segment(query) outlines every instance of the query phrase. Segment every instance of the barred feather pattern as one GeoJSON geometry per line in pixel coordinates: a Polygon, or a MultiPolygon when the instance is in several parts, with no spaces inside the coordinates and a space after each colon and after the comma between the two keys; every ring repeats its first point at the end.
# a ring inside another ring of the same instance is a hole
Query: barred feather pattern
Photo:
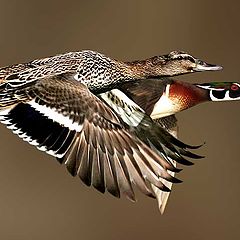
{"type": "Polygon", "coordinates": [[[92,185],[101,192],[106,190],[116,197],[120,197],[121,193],[134,201],[135,195],[132,186],[133,182],[144,194],[154,197],[152,190],[148,184],[151,183],[164,191],[170,191],[162,182],[163,179],[175,183],[180,182],[168,173],[167,169],[174,170],[174,167],[161,156],[156,153],[149,148],[146,143],[142,142],[129,127],[122,123],[122,120],[114,112],[95,96],[89,92],[86,86],[72,79],[70,80],[71,75],[59,75],[51,78],[44,78],[25,88],[18,88],[14,95],[15,101],[8,110],[2,110],[0,120],[17,135],[43,151],[58,158],[60,162],[65,164],[69,172],[74,176],[79,176],[86,185],[92,185]],[[19,100],[19,96],[24,97],[24,100],[19,100]]]}
{"type": "MultiPolygon", "coordinates": [[[[105,98],[101,100],[94,95],[109,90],[122,81],[126,82],[134,79],[134,77],[144,76],[141,71],[137,74],[132,74],[131,69],[126,70],[123,64],[93,51],[83,51],[64,54],[52,57],[32,61],[28,63],[14,65],[0,69],[0,121],[21,138],[45,152],[56,157],[60,163],[65,164],[69,172],[74,176],[78,175],[87,186],[92,185],[101,192],[107,191],[118,198],[122,193],[134,201],[135,197],[132,185],[134,184],[145,194],[152,197],[156,197],[156,191],[150,187],[150,184],[163,191],[171,190],[165,185],[172,187],[170,183],[181,182],[171,173],[178,171],[171,159],[184,163],[188,163],[183,156],[195,156],[186,148],[195,148],[176,139],[160,126],[154,122],[138,105],[128,107],[128,110],[123,109],[127,104],[117,104],[109,106],[109,102],[105,98]]],[[[152,65],[152,58],[145,63],[152,65]]],[[[116,97],[120,103],[121,98],[116,97]]]]}
{"type": "Polygon", "coordinates": [[[0,89],[14,90],[27,85],[44,77],[49,77],[60,74],[67,73],[73,74],[75,79],[88,86],[91,91],[103,91],[106,89],[111,88],[111,85],[116,84],[123,80],[127,81],[131,79],[130,75],[126,75],[120,62],[111,59],[102,54],[88,50],[78,52],[72,52],[51,57],[32,61],[24,64],[18,64],[0,69],[0,89]]]}

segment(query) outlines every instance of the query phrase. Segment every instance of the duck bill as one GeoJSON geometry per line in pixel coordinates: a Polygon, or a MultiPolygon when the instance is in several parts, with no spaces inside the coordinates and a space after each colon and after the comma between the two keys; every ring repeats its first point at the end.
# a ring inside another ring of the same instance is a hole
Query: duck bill
{"type": "Polygon", "coordinates": [[[205,63],[197,63],[195,67],[194,66],[193,71],[198,71],[196,72],[200,71],[198,72],[203,71],[218,71],[223,69],[223,67],[218,65],[216,65],[205,63]]]}

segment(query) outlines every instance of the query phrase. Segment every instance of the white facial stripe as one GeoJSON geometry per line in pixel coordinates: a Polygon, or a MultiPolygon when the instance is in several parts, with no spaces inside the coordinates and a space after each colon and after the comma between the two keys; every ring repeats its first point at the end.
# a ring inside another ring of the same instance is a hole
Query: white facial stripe
{"type": "Polygon", "coordinates": [[[209,86],[202,85],[196,85],[197,87],[205,89],[213,89],[208,85],[209,86]]]}
{"type": "Polygon", "coordinates": [[[185,53],[178,53],[180,54],[176,54],[176,58],[178,58],[180,56],[183,58],[188,58],[189,57],[194,58],[190,55],[185,53]]]}
{"type": "MultiPolygon", "coordinates": [[[[213,97],[213,91],[222,91],[226,89],[224,88],[219,88],[219,89],[211,87],[210,85],[206,86],[199,85],[195,85],[201,88],[203,88],[209,90],[210,90],[210,99],[213,101],[229,101],[240,100],[240,97],[237,97],[231,98],[229,94],[229,90],[227,90],[225,95],[224,98],[220,99],[215,97],[214,95],[213,97]]],[[[232,83],[232,85],[238,85],[236,86],[240,87],[240,84],[238,83],[234,83],[236,82],[232,83]]]]}
{"type": "MultiPolygon", "coordinates": [[[[219,99],[214,96],[213,93],[214,90],[210,90],[210,99],[213,101],[224,101],[224,99],[219,99]]],[[[224,96],[224,98],[225,98],[225,97],[224,96]]]]}
{"type": "Polygon", "coordinates": [[[233,83],[233,84],[238,86],[239,87],[240,87],[240,83],[233,83]]]}
{"type": "Polygon", "coordinates": [[[120,115],[123,121],[129,125],[133,126],[137,126],[141,122],[144,117],[144,111],[134,102],[130,99],[121,91],[117,89],[114,89],[110,91],[105,93],[99,94],[104,101],[116,112],[120,115]],[[121,101],[125,104],[118,104],[109,98],[109,94],[119,99],[119,103],[121,101]]]}
{"type": "MultiPolygon", "coordinates": [[[[210,85],[195,84],[193,84],[200,88],[207,89],[208,90],[212,90],[219,91],[226,90],[224,87],[220,88],[213,87],[210,85]]],[[[233,82],[230,84],[235,85],[237,85],[240,89],[240,83],[233,82]]]]}
{"type": "Polygon", "coordinates": [[[232,98],[229,96],[229,90],[225,92],[227,93],[225,95],[224,98],[220,99],[215,97],[213,94],[213,91],[215,90],[210,90],[210,99],[213,101],[231,101],[240,100],[240,97],[232,98]]]}
{"type": "Polygon", "coordinates": [[[36,100],[31,100],[28,104],[48,118],[55,121],[64,126],[69,128],[70,130],[74,130],[78,132],[81,132],[82,128],[82,125],[80,125],[76,122],[75,122],[67,116],[65,116],[57,111],[56,109],[47,107],[43,105],[39,105],[39,104],[34,101],[36,100]]]}
{"type": "Polygon", "coordinates": [[[198,87],[203,89],[210,90],[210,92],[209,90],[211,96],[211,92],[214,91],[225,91],[225,88],[224,87],[220,88],[215,88],[209,85],[205,86],[201,85],[195,85],[198,87]]]}

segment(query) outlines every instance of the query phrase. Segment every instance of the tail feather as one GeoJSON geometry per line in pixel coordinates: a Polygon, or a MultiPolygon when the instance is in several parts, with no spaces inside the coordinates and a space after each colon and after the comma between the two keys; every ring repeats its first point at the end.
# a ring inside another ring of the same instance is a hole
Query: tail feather
{"type": "MultiPolygon", "coordinates": [[[[163,127],[172,135],[177,138],[178,131],[177,120],[174,115],[172,115],[170,116],[165,118],[161,118],[156,121],[157,122],[163,127]]],[[[163,214],[165,210],[168,199],[170,195],[170,192],[163,191],[155,186],[151,184],[152,189],[154,193],[158,203],[158,207],[161,214],[163,214]]],[[[161,179],[162,183],[168,188],[171,190],[173,183],[170,182],[165,180],[166,179],[161,179]]],[[[177,168],[177,162],[168,156],[168,159],[171,164],[176,168],[177,168]]],[[[168,173],[172,176],[174,177],[175,174],[176,173],[168,170],[168,173]]]]}
{"type": "MultiPolygon", "coordinates": [[[[170,192],[163,191],[155,186],[156,185],[151,184],[152,189],[154,193],[158,203],[158,207],[161,214],[163,214],[166,207],[167,202],[170,195],[170,192]]],[[[170,182],[164,179],[161,179],[161,181],[165,186],[171,190],[173,183],[170,182]]],[[[169,174],[174,177],[175,173],[170,171],[168,171],[169,174]]],[[[172,163],[176,168],[176,163],[173,159],[172,163]]]]}

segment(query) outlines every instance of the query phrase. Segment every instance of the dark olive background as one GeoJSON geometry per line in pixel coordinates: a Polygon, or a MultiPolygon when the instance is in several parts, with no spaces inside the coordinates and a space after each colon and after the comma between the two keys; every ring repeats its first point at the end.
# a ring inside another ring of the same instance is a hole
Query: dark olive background
{"type": "MultiPolygon", "coordinates": [[[[183,184],[174,186],[165,214],[160,216],[155,201],[139,194],[137,204],[124,199],[118,200],[107,194],[103,195],[92,189],[86,187],[76,178],[71,177],[63,166],[59,165],[54,158],[39,151],[21,140],[3,126],[0,127],[0,144],[1,148],[0,171],[0,239],[87,239],[139,239],[240,239],[240,196],[239,181],[240,158],[239,154],[240,146],[239,136],[240,132],[240,102],[204,104],[179,114],[180,138],[194,145],[206,141],[205,147],[196,152],[207,156],[204,160],[199,161],[192,167],[186,167],[179,177],[184,180],[183,184]]],[[[96,50],[121,60],[134,60],[167,53],[172,50],[184,50],[204,60],[224,65],[224,71],[193,74],[189,76],[182,76],[177,79],[195,82],[222,81],[240,81],[239,55],[240,51],[239,8],[239,1],[182,1],[122,1],[34,1],[0,0],[0,65],[2,66],[65,52],[86,49],[96,50]]]]}

